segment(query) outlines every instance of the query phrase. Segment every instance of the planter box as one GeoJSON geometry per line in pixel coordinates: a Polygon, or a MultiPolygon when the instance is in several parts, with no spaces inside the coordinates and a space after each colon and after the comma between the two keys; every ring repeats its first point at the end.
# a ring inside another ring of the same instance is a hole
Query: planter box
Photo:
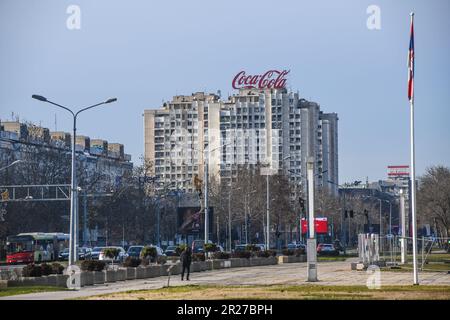
{"type": "Polygon", "coordinates": [[[0,289],[6,289],[8,286],[8,280],[0,280],[0,289]]]}
{"type": "Polygon", "coordinates": [[[115,271],[116,273],[116,281],[125,281],[126,279],[126,270],[121,268],[120,268],[115,271]]]}
{"type": "Polygon", "coordinates": [[[136,270],[136,279],[142,279],[146,278],[146,274],[147,270],[148,267],[144,267],[140,266],[142,267],[137,267],[136,270]]]}
{"type": "Polygon", "coordinates": [[[138,268],[128,267],[124,269],[125,271],[126,276],[125,274],[126,281],[127,280],[135,280],[136,278],[136,269],[138,268]]]}
{"type": "Polygon", "coordinates": [[[80,277],[80,284],[83,288],[83,286],[87,286],[94,285],[94,276],[93,272],[89,271],[83,271],[85,272],[81,272],[80,277]]]}
{"type": "Polygon", "coordinates": [[[230,259],[231,263],[231,267],[233,268],[242,267],[242,262],[240,258],[232,258],[230,259]]]}
{"type": "Polygon", "coordinates": [[[105,282],[105,272],[103,271],[93,271],[94,279],[94,284],[104,284],[105,282]]]}
{"type": "Polygon", "coordinates": [[[213,270],[213,264],[211,260],[206,260],[204,263],[206,267],[206,270],[213,270]]]}
{"type": "MultiPolygon", "coordinates": [[[[193,262],[191,265],[191,272],[199,272],[201,271],[200,264],[197,262],[193,262]]],[[[181,265],[180,263],[180,267],[181,269],[181,265]]]]}
{"type": "Polygon", "coordinates": [[[116,280],[116,271],[114,270],[107,270],[103,271],[105,275],[105,282],[115,282],[116,280]]]}
{"type": "Polygon", "coordinates": [[[163,275],[167,275],[166,269],[164,266],[158,265],[151,265],[153,266],[149,266],[147,272],[147,278],[151,278],[158,277],[163,275]]]}
{"type": "Polygon", "coordinates": [[[67,288],[67,281],[69,277],[68,275],[60,274],[56,275],[55,274],[57,286],[59,287],[63,287],[67,288]]]}
{"type": "Polygon", "coordinates": [[[261,260],[264,258],[251,258],[250,261],[250,266],[260,266],[262,262],[261,260]]]}
{"type": "MultiPolygon", "coordinates": [[[[179,263],[175,264],[173,264],[165,265],[167,269],[167,271],[168,273],[170,268],[170,270],[171,275],[177,275],[181,274],[182,269],[182,265],[179,263]]],[[[193,270],[193,263],[191,263],[191,272],[195,272],[193,270]]]]}
{"type": "Polygon", "coordinates": [[[279,264],[288,263],[293,263],[306,262],[306,255],[300,255],[299,257],[295,256],[278,256],[278,262],[279,264]]]}

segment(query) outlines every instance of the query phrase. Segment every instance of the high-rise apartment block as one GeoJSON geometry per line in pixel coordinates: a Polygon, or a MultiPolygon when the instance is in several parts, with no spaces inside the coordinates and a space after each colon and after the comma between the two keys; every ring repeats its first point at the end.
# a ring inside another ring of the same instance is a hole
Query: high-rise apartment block
{"type": "Polygon", "coordinates": [[[321,112],[319,104],[300,98],[299,94],[283,89],[241,89],[226,100],[222,100],[219,94],[206,94],[200,91],[189,96],[176,96],[169,102],[164,103],[161,108],[144,111],[144,130],[145,158],[153,163],[153,172],[162,186],[179,188],[189,192],[194,191],[193,179],[196,174],[203,179],[205,161],[208,161],[209,177],[215,176],[223,181],[235,176],[238,167],[270,166],[273,173],[285,173],[293,184],[297,184],[303,191],[306,186],[306,158],[315,157],[316,186],[326,188],[337,195],[338,175],[338,114],[321,112]]]}

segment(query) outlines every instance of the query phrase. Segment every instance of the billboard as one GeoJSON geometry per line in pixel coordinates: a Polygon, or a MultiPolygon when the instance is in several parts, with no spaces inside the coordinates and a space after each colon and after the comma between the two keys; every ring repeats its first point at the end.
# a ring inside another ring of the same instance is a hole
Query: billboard
{"type": "MultiPolygon", "coordinates": [[[[319,218],[315,218],[315,233],[320,234],[327,234],[328,232],[328,225],[327,218],[325,217],[321,217],[319,218]]],[[[302,218],[302,234],[306,234],[307,232],[308,227],[307,226],[307,220],[304,218],[302,218]]]]}
{"type": "MultiPolygon", "coordinates": [[[[204,211],[199,207],[178,207],[177,212],[177,227],[178,233],[186,235],[191,234],[200,234],[204,232],[204,211]]],[[[209,215],[209,233],[213,232],[213,209],[211,206],[208,211],[209,215]]]]}
{"type": "Polygon", "coordinates": [[[409,167],[408,165],[392,165],[387,167],[388,169],[388,177],[391,178],[399,178],[403,177],[408,178],[410,174],[409,167]]]}

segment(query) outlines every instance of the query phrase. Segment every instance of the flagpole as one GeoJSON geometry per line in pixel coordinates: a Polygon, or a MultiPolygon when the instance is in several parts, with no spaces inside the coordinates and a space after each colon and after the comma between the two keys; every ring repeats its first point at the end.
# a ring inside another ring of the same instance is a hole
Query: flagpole
{"type": "MultiPolygon", "coordinates": [[[[419,284],[418,274],[417,257],[417,238],[416,215],[416,190],[415,167],[415,155],[414,116],[414,76],[413,74],[412,83],[412,94],[410,100],[410,128],[411,150],[411,198],[412,220],[413,256],[413,270],[414,286],[419,284]]],[[[414,15],[413,11],[410,13],[411,19],[411,25],[413,25],[414,15]]]]}

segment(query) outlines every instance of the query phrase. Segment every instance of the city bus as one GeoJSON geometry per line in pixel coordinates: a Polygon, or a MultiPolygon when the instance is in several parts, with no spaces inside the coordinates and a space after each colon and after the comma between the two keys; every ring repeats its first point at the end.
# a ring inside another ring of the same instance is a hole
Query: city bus
{"type": "Polygon", "coordinates": [[[69,235],[62,233],[44,233],[37,232],[33,233],[21,233],[17,235],[7,237],[7,252],[6,261],[8,264],[23,263],[27,264],[28,263],[50,261],[56,260],[60,251],[64,250],[69,245],[69,235]]]}

